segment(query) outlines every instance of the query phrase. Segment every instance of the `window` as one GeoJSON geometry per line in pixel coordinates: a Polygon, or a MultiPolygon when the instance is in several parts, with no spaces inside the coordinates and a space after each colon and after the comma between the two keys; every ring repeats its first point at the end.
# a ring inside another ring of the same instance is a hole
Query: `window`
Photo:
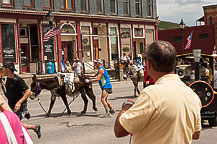
{"type": "Polygon", "coordinates": [[[130,36],[130,28],[122,28],[121,31],[121,38],[129,38],[130,36]]]}
{"type": "Polygon", "coordinates": [[[133,34],[137,37],[143,37],[143,28],[135,28],[134,33],[136,34],[133,34]]]}
{"type": "Polygon", "coordinates": [[[13,0],[2,0],[2,6],[13,6],[13,0]]]}
{"type": "Polygon", "coordinates": [[[89,1],[87,0],[80,0],[81,4],[81,12],[88,12],[89,11],[89,7],[88,7],[89,5],[89,1]]]}
{"type": "Polygon", "coordinates": [[[30,43],[30,48],[31,58],[31,62],[37,62],[39,59],[39,48],[38,37],[38,33],[37,26],[36,25],[32,25],[29,27],[30,43]]]}
{"type": "Polygon", "coordinates": [[[110,0],[110,10],[112,14],[117,14],[117,4],[116,0],[110,0]]]}
{"type": "Polygon", "coordinates": [[[135,4],[136,12],[136,16],[141,16],[141,0],[135,0],[135,4]]]}
{"type": "Polygon", "coordinates": [[[61,10],[70,11],[74,11],[74,0],[61,0],[61,4],[60,2],[61,6],[61,10]]]}
{"type": "Polygon", "coordinates": [[[64,24],[61,29],[61,33],[68,33],[75,34],[76,33],[74,27],[70,24],[64,24]]]}
{"type": "Polygon", "coordinates": [[[209,20],[209,24],[212,24],[212,17],[210,15],[209,20]]]}
{"type": "Polygon", "coordinates": [[[153,14],[153,0],[147,0],[147,16],[151,16],[152,18],[153,14]]]}
{"type": "Polygon", "coordinates": [[[29,7],[33,8],[34,6],[34,0],[24,0],[24,7],[29,7]]]}
{"type": "Polygon", "coordinates": [[[146,47],[148,47],[155,39],[154,30],[152,29],[147,29],[145,30],[146,36],[146,47]]]}
{"type": "Polygon", "coordinates": [[[129,0],[123,0],[123,9],[124,15],[129,15],[130,9],[129,0]]]}
{"type": "Polygon", "coordinates": [[[199,34],[199,39],[208,39],[209,38],[209,34],[207,33],[202,33],[204,34],[199,34]]]}
{"type": "Polygon", "coordinates": [[[110,36],[111,50],[111,59],[114,60],[118,60],[118,45],[117,36],[116,38],[117,32],[116,27],[110,27],[110,36]]]}
{"type": "Polygon", "coordinates": [[[97,10],[98,13],[103,13],[104,11],[103,0],[96,0],[97,10]]]}
{"type": "Polygon", "coordinates": [[[173,37],[173,42],[181,42],[182,40],[182,36],[177,36],[173,37]]]}
{"type": "Polygon", "coordinates": [[[53,9],[53,0],[44,0],[44,6],[43,4],[44,9],[53,9]]]}
{"type": "Polygon", "coordinates": [[[20,37],[27,37],[27,28],[20,28],[20,37]]]}
{"type": "Polygon", "coordinates": [[[84,58],[86,61],[90,61],[91,59],[91,54],[90,56],[91,52],[91,41],[90,30],[90,26],[81,26],[82,41],[82,46],[83,50],[84,58]]]}
{"type": "Polygon", "coordinates": [[[94,27],[94,35],[98,35],[98,28],[96,27],[94,27]]]}
{"type": "Polygon", "coordinates": [[[14,28],[14,24],[1,24],[1,35],[2,45],[3,57],[3,61],[9,60],[15,62],[16,62],[16,58],[15,45],[15,37],[14,28]]]}
{"type": "Polygon", "coordinates": [[[88,26],[81,26],[81,32],[82,34],[86,34],[89,35],[90,33],[90,27],[88,26]]]}
{"type": "Polygon", "coordinates": [[[111,27],[110,30],[110,35],[115,36],[117,35],[116,27],[111,27]]]}

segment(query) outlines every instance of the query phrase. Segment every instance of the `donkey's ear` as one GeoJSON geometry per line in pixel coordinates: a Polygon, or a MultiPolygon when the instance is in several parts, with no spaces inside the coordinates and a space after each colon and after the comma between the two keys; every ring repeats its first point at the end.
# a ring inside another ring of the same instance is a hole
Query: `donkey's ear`
{"type": "Polygon", "coordinates": [[[33,82],[36,82],[36,75],[34,74],[32,78],[33,82]]]}

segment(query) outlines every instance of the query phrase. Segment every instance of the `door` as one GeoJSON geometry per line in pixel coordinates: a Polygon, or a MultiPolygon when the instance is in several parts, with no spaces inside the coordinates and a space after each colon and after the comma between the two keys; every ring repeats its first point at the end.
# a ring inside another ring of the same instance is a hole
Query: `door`
{"type": "Polygon", "coordinates": [[[143,42],[140,42],[140,54],[142,54],[144,47],[143,46],[143,42]]]}
{"type": "Polygon", "coordinates": [[[94,59],[99,59],[99,40],[94,40],[94,48],[95,52],[94,55],[94,59]]]}
{"type": "Polygon", "coordinates": [[[29,52],[28,45],[26,44],[21,44],[21,58],[22,72],[29,72],[30,70],[30,63],[29,52]]]}
{"type": "Polygon", "coordinates": [[[69,61],[71,65],[73,61],[73,46],[72,41],[66,41],[68,42],[63,41],[62,44],[62,49],[64,52],[64,59],[65,61],[69,61]]]}

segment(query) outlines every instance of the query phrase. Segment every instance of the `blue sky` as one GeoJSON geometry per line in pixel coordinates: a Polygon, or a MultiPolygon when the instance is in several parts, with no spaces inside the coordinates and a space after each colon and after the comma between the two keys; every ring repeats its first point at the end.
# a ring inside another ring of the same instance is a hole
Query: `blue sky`
{"type": "Polygon", "coordinates": [[[217,4],[217,0],[157,0],[157,15],[161,17],[159,18],[164,21],[168,21],[176,23],[179,23],[182,18],[183,18],[186,25],[189,26],[195,26],[196,24],[196,20],[205,14],[203,14],[203,9],[202,7],[204,6],[217,4]]]}

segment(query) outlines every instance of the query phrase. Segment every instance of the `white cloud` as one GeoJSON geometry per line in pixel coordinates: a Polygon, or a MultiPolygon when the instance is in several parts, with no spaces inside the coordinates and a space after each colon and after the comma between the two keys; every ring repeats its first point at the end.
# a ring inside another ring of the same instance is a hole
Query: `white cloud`
{"type": "Polygon", "coordinates": [[[203,16],[204,15],[202,6],[210,5],[214,4],[213,1],[214,0],[157,0],[157,7],[158,13],[156,13],[160,16],[161,20],[168,21],[172,22],[179,23],[182,18],[183,18],[186,24],[186,25],[191,26],[195,25],[197,19],[203,16]]]}
{"type": "Polygon", "coordinates": [[[191,3],[189,4],[196,3],[201,3],[201,0],[175,0],[178,4],[182,5],[185,4],[183,5],[188,4],[191,3]]]}

